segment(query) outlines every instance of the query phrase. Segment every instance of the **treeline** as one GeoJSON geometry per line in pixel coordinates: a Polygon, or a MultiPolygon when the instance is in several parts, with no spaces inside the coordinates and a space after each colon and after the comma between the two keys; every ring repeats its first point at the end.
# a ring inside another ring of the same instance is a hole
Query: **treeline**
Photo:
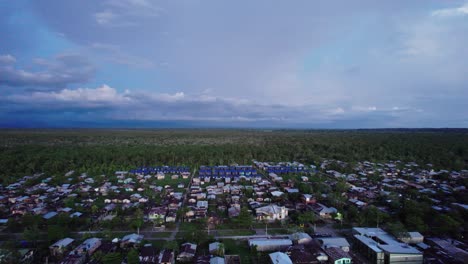
{"type": "Polygon", "coordinates": [[[70,170],[94,174],[111,173],[116,170],[130,169],[139,166],[168,164],[175,165],[186,165],[196,168],[200,165],[233,164],[231,163],[248,164],[253,159],[265,161],[299,161],[307,163],[317,163],[323,158],[353,162],[366,160],[379,162],[391,160],[414,161],[424,164],[432,163],[435,169],[463,169],[468,167],[468,134],[457,131],[430,132],[316,131],[274,131],[270,132],[250,130],[136,130],[116,131],[112,130],[46,131],[19,131],[14,133],[9,131],[0,131],[0,174],[2,182],[8,182],[11,176],[21,176],[38,172],[45,172],[49,174],[60,174],[70,170]]]}

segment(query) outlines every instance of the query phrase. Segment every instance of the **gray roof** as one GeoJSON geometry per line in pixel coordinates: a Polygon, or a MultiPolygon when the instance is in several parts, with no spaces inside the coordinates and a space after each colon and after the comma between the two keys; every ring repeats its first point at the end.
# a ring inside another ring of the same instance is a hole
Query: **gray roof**
{"type": "Polygon", "coordinates": [[[378,246],[386,252],[392,254],[420,254],[422,253],[415,248],[407,245],[403,243],[396,243],[394,244],[384,245],[380,245],[378,246]]]}
{"type": "Polygon", "coordinates": [[[43,218],[47,220],[52,218],[57,215],[57,212],[48,212],[47,214],[43,215],[43,218]]]}
{"type": "Polygon", "coordinates": [[[218,250],[220,245],[223,243],[217,242],[212,242],[214,243],[210,243],[209,246],[209,250],[210,252],[216,250],[218,250]]]}
{"type": "Polygon", "coordinates": [[[223,264],[225,263],[225,259],[220,257],[212,257],[210,260],[210,264],[223,264]]]}
{"type": "Polygon", "coordinates": [[[58,248],[66,247],[72,243],[73,243],[74,239],[70,238],[64,238],[60,240],[51,245],[51,247],[60,247],[58,248]]]}

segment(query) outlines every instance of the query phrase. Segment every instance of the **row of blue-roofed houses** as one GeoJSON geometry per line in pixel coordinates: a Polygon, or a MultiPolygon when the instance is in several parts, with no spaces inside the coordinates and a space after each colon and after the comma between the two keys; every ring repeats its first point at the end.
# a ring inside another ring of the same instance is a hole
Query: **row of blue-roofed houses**
{"type": "Polygon", "coordinates": [[[273,173],[278,175],[283,174],[306,174],[313,173],[316,171],[316,167],[313,165],[308,166],[298,162],[281,162],[277,163],[269,162],[265,162],[253,161],[255,165],[258,169],[263,170],[267,173],[273,173]]]}
{"type": "Polygon", "coordinates": [[[223,166],[200,166],[199,171],[199,176],[202,177],[223,178],[230,177],[246,177],[248,178],[257,176],[257,170],[253,166],[249,165],[245,165],[227,166],[221,165],[223,166]]]}
{"type": "Polygon", "coordinates": [[[190,173],[190,167],[186,166],[156,166],[154,167],[140,167],[136,169],[130,170],[129,172],[133,174],[156,174],[160,173],[169,174],[175,174],[190,173]]]}

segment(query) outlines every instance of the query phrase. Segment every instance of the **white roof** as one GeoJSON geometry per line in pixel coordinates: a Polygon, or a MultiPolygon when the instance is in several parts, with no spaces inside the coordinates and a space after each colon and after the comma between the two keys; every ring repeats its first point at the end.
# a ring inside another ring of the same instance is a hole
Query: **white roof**
{"type": "Polygon", "coordinates": [[[75,239],[69,238],[64,238],[56,242],[52,245],[50,246],[53,247],[65,247],[71,244],[74,240],[75,239]]]}
{"type": "Polygon", "coordinates": [[[288,208],[277,206],[279,205],[273,204],[272,205],[268,205],[263,207],[257,208],[256,211],[257,213],[261,212],[262,213],[274,213],[272,214],[280,213],[282,209],[288,210],[286,209],[288,208]]]}
{"type": "Polygon", "coordinates": [[[289,257],[289,256],[282,252],[276,252],[269,254],[269,256],[272,263],[277,264],[293,264],[292,260],[289,257]]]}
{"type": "Polygon", "coordinates": [[[424,238],[424,237],[421,233],[417,232],[408,232],[409,236],[412,238],[424,238]]]}
{"type": "Polygon", "coordinates": [[[271,195],[278,197],[284,194],[283,192],[279,191],[274,191],[270,193],[273,194],[271,195]]]}

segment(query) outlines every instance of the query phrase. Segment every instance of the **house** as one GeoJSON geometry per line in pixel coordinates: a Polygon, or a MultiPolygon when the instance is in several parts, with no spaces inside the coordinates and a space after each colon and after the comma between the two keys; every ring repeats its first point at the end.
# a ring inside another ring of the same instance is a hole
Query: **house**
{"type": "Polygon", "coordinates": [[[208,201],[198,201],[197,203],[197,207],[201,209],[205,209],[208,208],[208,201]]]}
{"type": "Polygon", "coordinates": [[[277,205],[274,204],[266,206],[255,209],[256,211],[256,219],[260,221],[264,220],[266,221],[273,222],[271,221],[281,220],[279,221],[286,219],[288,215],[288,210],[286,207],[282,206],[281,207],[277,205]]]}
{"type": "Polygon", "coordinates": [[[212,264],[225,264],[225,259],[217,256],[211,258],[209,263],[212,264]]]}
{"type": "Polygon", "coordinates": [[[166,216],[165,219],[165,221],[169,223],[170,222],[175,222],[176,220],[177,215],[176,211],[169,211],[166,216]]]}
{"type": "Polygon", "coordinates": [[[156,263],[163,264],[174,264],[175,262],[174,256],[174,252],[170,250],[164,249],[166,250],[161,251],[158,258],[158,262],[156,263]]]}
{"type": "Polygon", "coordinates": [[[198,264],[210,264],[210,261],[211,257],[209,256],[199,256],[195,259],[193,263],[198,264]]]}
{"type": "Polygon", "coordinates": [[[130,234],[123,237],[120,243],[122,248],[129,246],[132,246],[137,245],[141,243],[144,237],[143,235],[135,234],[130,234]]]}
{"type": "Polygon", "coordinates": [[[141,248],[140,254],[139,256],[140,262],[141,264],[145,264],[156,263],[157,259],[158,261],[158,256],[156,248],[150,244],[148,244],[141,248]]]}
{"type": "Polygon", "coordinates": [[[228,214],[230,219],[231,218],[239,216],[241,209],[240,211],[240,206],[236,205],[234,205],[228,209],[228,214]]]}
{"type": "Polygon", "coordinates": [[[308,194],[303,194],[301,198],[304,203],[307,204],[312,204],[316,202],[316,199],[312,196],[314,195],[308,194]]]}
{"type": "Polygon", "coordinates": [[[102,245],[101,239],[97,238],[90,238],[88,239],[87,239],[81,244],[76,248],[74,249],[72,253],[75,255],[87,255],[85,254],[91,255],[102,245]]]}
{"type": "Polygon", "coordinates": [[[275,264],[293,264],[293,263],[289,256],[286,254],[282,252],[276,252],[269,254],[270,262],[270,263],[275,264]]]}
{"type": "Polygon", "coordinates": [[[71,214],[70,217],[70,218],[74,218],[77,217],[78,218],[82,216],[82,213],[80,212],[75,212],[71,214]]]}
{"type": "Polygon", "coordinates": [[[314,212],[323,218],[331,218],[332,216],[332,214],[334,214],[338,212],[336,208],[332,207],[328,207],[322,204],[318,203],[313,207],[314,212]]]}
{"type": "Polygon", "coordinates": [[[81,264],[85,263],[86,259],[86,254],[80,254],[73,252],[72,252],[63,259],[60,263],[61,264],[81,264]]]}
{"type": "Polygon", "coordinates": [[[177,257],[177,260],[180,261],[188,261],[192,260],[195,255],[197,247],[197,245],[192,243],[185,243],[181,245],[179,253],[177,257]]]}
{"type": "Polygon", "coordinates": [[[408,231],[407,236],[399,237],[397,238],[401,241],[408,244],[415,244],[422,243],[424,239],[424,237],[421,233],[417,232],[409,232],[408,231]]]}
{"type": "Polygon", "coordinates": [[[224,244],[223,244],[219,242],[214,242],[209,244],[209,250],[210,254],[214,255],[223,256],[225,251],[224,244]]]}
{"type": "Polygon", "coordinates": [[[334,247],[330,248],[324,249],[325,253],[328,255],[329,259],[329,263],[336,264],[350,264],[352,261],[352,259],[350,255],[346,252],[339,248],[332,248],[334,247]]]}
{"type": "Polygon", "coordinates": [[[302,232],[298,232],[290,235],[290,239],[296,244],[309,244],[311,241],[312,243],[312,238],[306,233],[302,232]]]}
{"type": "Polygon", "coordinates": [[[74,241],[74,239],[70,238],[65,238],[56,242],[49,247],[50,252],[52,256],[64,255],[62,254],[66,252],[65,251],[69,250],[71,245],[74,241]]]}
{"type": "Polygon", "coordinates": [[[306,247],[302,244],[298,244],[300,245],[295,245],[288,248],[287,253],[290,257],[294,264],[310,264],[327,263],[328,257],[316,244],[311,244],[306,247]]]}
{"type": "Polygon", "coordinates": [[[323,249],[325,249],[335,247],[339,248],[346,252],[349,252],[350,246],[349,242],[344,238],[340,237],[325,237],[327,238],[322,238],[318,239],[323,249]]]}
{"type": "Polygon", "coordinates": [[[167,208],[163,207],[154,207],[150,209],[147,215],[149,220],[155,222],[159,222],[159,223],[163,222],[166,216],[167,210],[167,208]]]}
{"type": "Polygon", "coordinates": [[[225,263],[228,264],[239,264],[241,263],[240,256],[238,255],[225,255],[225,263]]]}
{"type": "Polygon", "coordinates": [[[57,212],[49,212],[44,215],[43,216],[44,219],[47,220],[48,220],[56,216],[57,214],[57,212]]]}
{"type": "Polygon", "coordinates": [[[271,195],[274,197],[281,197],[284,193],[280,191],[274,191],[270,193],[272,194],[271,195]]]}

